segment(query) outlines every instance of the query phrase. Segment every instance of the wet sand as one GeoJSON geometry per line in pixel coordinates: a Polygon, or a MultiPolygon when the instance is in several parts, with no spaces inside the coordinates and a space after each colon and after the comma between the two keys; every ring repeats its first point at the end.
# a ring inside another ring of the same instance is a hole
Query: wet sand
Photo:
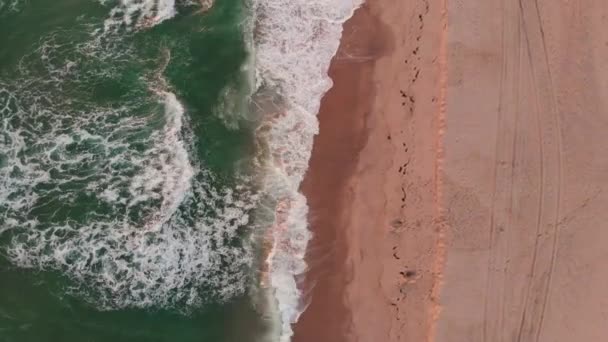
{"type": "Polygon", "coordinates": [[[305,283],[307,289],[314,285],[310,293],[311,303],[296,325],[294,341],[425,341],[431,330],[436,305],[434,301],[440,228],[435,218],[437,214],[436,178],[440,91],[441,6],[437,3],[427,2],[395,4],[387,0],[365,3],[346,24],[341,46],[329,70],[335,85],[323,99],[320,114],[320,133],[316,138],[309,170],[302,187],[309,201],[311,229],[315,235],[307,258],[311,267],[305,283]]]}
{"type": "Polygon", "coordinates": [[[385,49],[381,36],[376,32],[377,22],[366,7],[358,10],[351,20],[345,23],[342,44],[337,55],[332,62],[329,74],[334,81],[334,86],[322,99],[320,115],[320,131],[325,132],[316,136],[309,169],[302,185],[302,190],[307,198],[310,211],[309,221],[314,234],[307,255],[309,270],[306,276],[304,288],[310,301],[309,306],[300,318],[294,330],[294,341],[345,341],[351,317],[344,301],[346,285],[351,281],[351,273],[346,265],[349,203],[353,198],[347,186],[357,165],[359,153],[367,141],[366,122],[370,112],[373,99],[372,76],[375,60],[385,49]],[[353,97],[353,92],[366,95],[353,97]]]}
{"type": "Polygon", "coordinates": [[[608,188],[608,42],[608,7],[603,2],[490,0],[481,2],[433,1],[398,2],[379,0],[366,3],[346,25],[341,47],[329,70],[335,85],[321,103],[320,134],[316,139],[310,169],[301,188],[309,199],[311,229],[315,235],[308,257],[312,269],[303,283],[312,301],[295,328],[295,342],[323,341],[556,342],[608,340],[607,296],[608,268],[604,266],[608,242],[608,188]]]}

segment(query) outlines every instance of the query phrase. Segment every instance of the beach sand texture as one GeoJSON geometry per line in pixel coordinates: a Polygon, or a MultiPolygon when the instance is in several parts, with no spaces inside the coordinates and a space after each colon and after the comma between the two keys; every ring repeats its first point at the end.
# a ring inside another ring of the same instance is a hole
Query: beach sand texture
{"type": "Polygon", "coordinates": [[[608,6],[602,1],[497,0],[477,1],[435,0],[399,2],[380,0],[366,2],[346,24],[341,46],[329,70],[335,85],[324,97],[319,115],[320,132],[315,141],[310,167],[302,188],[309,200],[311,229],[314,234],[307,257],[311,267],[303,286],[311,302],[295,328],[295,342],[318,341],[556,342],[608,340],[607,312],[608,267],[604,267],[608,241],[608,192],[608,157],[607,151],[608,102],[608,6]]]}
{"type": "Polygon", "coordinates": [[[369,2],[362,6],[346,24],[341,46],[329,70],[335,84],[323,100],[320,115],[320,133],[315,142],[309,170],[302,187],[309,200],[311,229],[315,235],[310,244],[308,286],[312,286],[310,305],[296,326],[295,341],[425,341],[431,327],[429,318],[436,308],[432,299],[436,281],[439,234],[436,186],[441,80],[442,7],[425,1],[390,3],[386,1],[369,2]]]}
{"type": "Polygon", "coordinates": [[[602,1],[502,1],[448,2],[448,49],[449,53],[444,172],[449,244],[441,302],[443,309],[438,327],[437,341],[608,341],[607,308],[608,269],[605,265],[607,252],[608,156],[608,109],[606,101],[608,93],[608,36],[606,32],[608,6],[602,1]]]}

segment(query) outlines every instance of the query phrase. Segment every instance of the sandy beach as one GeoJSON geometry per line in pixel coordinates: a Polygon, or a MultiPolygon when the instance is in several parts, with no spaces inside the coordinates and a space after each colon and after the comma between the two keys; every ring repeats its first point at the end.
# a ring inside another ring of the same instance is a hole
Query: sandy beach
{"type": "Polygon", "coordinates": [[[584,5],[577,1],[487,1],[481,2],[437,1],[395,2],[380,0],[366,2],[345,25],[341,46],[329,70],[335,86],[324,97],[319,115],[320,133],[316,139],[309,170],[301,189],[309,199],[311,231],[315,234],[307,256],[311,268],[302,284],[311,303],[295,327],[295,341],[434,341],[441,342],[556,341],[602,341],[608,339],[605,289],[608,284],[608,268],[603,266],[608,236],[604,227],[607,215],[608,158],[606,151],[608,72],[608,35],[605,31],[608,6],[596,0],[584,5]]]}
{"type": "Polygon", "coordinates": [[[608,341],[606,289],[608,282],[608,268],[604,267],[608,240],[606,221],[608,166],[606,130],[608,123],[607,97],[608,93],[608,36],[605,31],[608,6],[601,1],[491,1],[476,4],[448,1],[448,48],[449,54],[445,146],[445,202],[449,232],[445,281],[441,296],[442,314],[438,324],[437,341],[608,341]]]}
{"type": "Polygon", "coordinates": [[[358,157],[367,140],[367,122],[373,102],[373,72],[376,59],[387,51],[386,39],[378,32],[381,28],[377,19],[364,6],[345,25],[340,51],[333,60],[330,72],[332,79],[339,80],[323,99],[321,109],[320,131],[330,132],[316,137],[309,169],[302,186],[311,210],[309,219],[314,230],[313,239],[310,243],[307,257],[310,269],[306,276],[305,291],[311,302],[295,327],[295,341],[343,341],[350,326],[350,311],[346,308],[344,300],[345,285],[351,281],[351,274],[346,265],[348,234],[347,226],[352,194],[348,186],[358,164],[358,157]],[[365,96],[353,96],[353,91],[360,94],[365,96]]]}
{"type": "Polygon", "coordinates": [[[438,221],[437,160],[441,103],[441,83],[443,24],[441,2],[427,2],[395,4],[387,1],[365,3],[346,24],[341,46],[331,65],[330,74],[335,83],[322,102],[320,116],[320,133],[316,139],[309,171],[301,188],[309,199],[311,226],[314,236],[309,253],[310,270],[306,286],[314,286],[309,294],[312,301],[295,328],[295,341],[426,341],[432,330],[437,303],[434,299],[438,278],[437,269],[441,240],[441,226],[438,221]]]}

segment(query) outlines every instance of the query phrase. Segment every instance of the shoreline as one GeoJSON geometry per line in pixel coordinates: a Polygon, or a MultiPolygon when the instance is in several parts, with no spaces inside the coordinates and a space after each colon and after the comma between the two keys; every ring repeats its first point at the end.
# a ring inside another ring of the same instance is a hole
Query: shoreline
{"type": "Polygon", "coordinates": [[[441,275],[443,239],[437,180],[438,168],[440,113],[443,94],[440,90],[440,56],[445,57],[445,51],[440,51],[444,32],[442,1],[430,1],[417,4],[392,4],[387,1],[363,4],[345,24],[339,50],[332,60],[329,73],[335,85],[323,96],[319,116],[320,134],[316,136],[308,171],[300,188],[309,201],[309,223],[313,236],[305,258],[310,267],[301,290],[310,301],[294,328],[294,342],[321,341],[333,342],[359,340],[411,341],[428,341],[431,337],[437,310],[441,275]],[[404,26],[401,17],[405,14],[411,21],[404,26]],[[369,327],[372,315],[377,323],[369,327]]]}
{"type": "Polygon", "coordinates": [[[321,341],[343,341],[348,330],[349,312],[343,301],[345,285],[349,280],[350,273],[344,266],[347,255],[347,239],[346,232],[336,229],[346,222],[344,202],[348,200],[347,183],[356,166],[358,153],[363,148],[366,138],[366,119],[373,101],[372,95],[359,97],[352,101],[352,87],[358,87],[361,93],[374,91],[371,86],[374,59],[357,60],[346,57],[355,54],[363,56],[368,54],[366,50],[373,50],[377,36],[369,33],[363,34],[360,30],[374,28],[374,20],[366,5],[361,5],[344,24],[340,47],[332,60],[328,74],[334,82],[333,87],[323,96],[318,116],[320,134],[316,136],[308,170],[301,185],[301,191],[307,198],[309,209],[309,222],[313,235],[310,241],[306,256],[308,267],[302,291],[304,299],[308,301],[308,307],[301,315],[294,329],[294,342],[321,341]],[[322,324],[326,324],[322,330],[317,327],[322,324]]]}
{"type": "MultiPolygon", "coordinates": [[[[310,226],[319,249],[309,248],[308,261],[330,256],[309,272],[305,286],[314,286],[310,306],[296,326],[296,342],[388,341],[453,342],[518,340],[525,341],[601,341],[608,335],[603,301],[608,272],[602,263],[608,237],[602,224],[607,216],[605,137],[607,85],[601,75],[608,73],[605,28],[608,8],[600,3],[583,6],[576,2],[553,6],[547,1],[517,3],[492,0],[482,4],[439,0],[422,0],[413,4],[379,0],[367,3],[354,17],[366,12],[390,29],[380,37],[391,37],[391,48],[373,62],[369,79],[353,80],[351,76],[338,73],[340,53],[329,70],[336,87],[325,96],[319,118],[321,127],[303,190],[311,200],[310,226]],[[369,113],[347,112],[336,93],[348,94],[357,101],[370,102],[369,113]],[[350,125],[364,119],[363,129],[353,133],[327,123],[340,120],[350,125]],[[335,144],[360,137],[363,146],[339,151],[335,144]],[[339,179],[329,188],[321,178],[339,179]],[[349,163],[331,161],[332,154],[349,163]]],[[[344,35],[339,51],[345,52],[360,37],[344,35]]],[[[365,64],[352,64],[353,74],[366,70],[365,64]]],[[[371,32],[362,24],[360,32],[371,32]]]]}

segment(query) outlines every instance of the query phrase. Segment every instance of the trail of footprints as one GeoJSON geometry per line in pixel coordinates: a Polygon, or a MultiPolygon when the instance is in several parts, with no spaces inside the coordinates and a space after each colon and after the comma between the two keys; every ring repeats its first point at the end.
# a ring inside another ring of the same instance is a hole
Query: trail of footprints
{"type": "MultiPolygon", "coordinates": [[[[412,117],[416,108],[416,99],[411,89],[415,84],[421,75],[421,70],[419,64],[421,60],[421,45],[422,31],[424,28],[424,18],[429,12],[429,4],[428,0],[422,0],[422,13],[418,14],[417,20],[413,25],[413,29],[418,31],[415,41],[415,47],[411,50],[410,54],[404,61],[407,71],[411,76],[408,83],[405,88],[399,90],[400,102],[408,117],[412,117]]],[[[404,265],[399,272],[399,295],[390,303],[395,309],[397,314],[395,319],[400,320],[398,302],[407,298],[407,291],[409,286],[422,276],[421,272],[416,270],[416,267],[411,267],[408,265],[404,265]]],[[[397,165],[397,172],[402,176],[407,176],[409,167],[412,160],[409,154],[409,148],[405,142],[401,142],[401,146],[404,152],[405,160],[403,163],[397,165]]],[[[410,226],[402,218],[396,218],[391,223],[391,230],[395,233],[399,233],[410,226]]],[[[408,195],[407,192],[406,179],[401,187],[401,209],[405,208],[408,195]]],[[[392,257],[397,261],[401,260],[398,246],[392,246],[392,257]]],[[[438,99],[434,96],[429,100],[434,104],[438,99]]],[[[421,226],[421,222],[417,221],[413,230],[421,226]]],[[[390,134],[386,139],[390,141],[393,139],[390,134]]],[[[403,135],[404,131],[402,130],[399,135],[403,135]]]]}

